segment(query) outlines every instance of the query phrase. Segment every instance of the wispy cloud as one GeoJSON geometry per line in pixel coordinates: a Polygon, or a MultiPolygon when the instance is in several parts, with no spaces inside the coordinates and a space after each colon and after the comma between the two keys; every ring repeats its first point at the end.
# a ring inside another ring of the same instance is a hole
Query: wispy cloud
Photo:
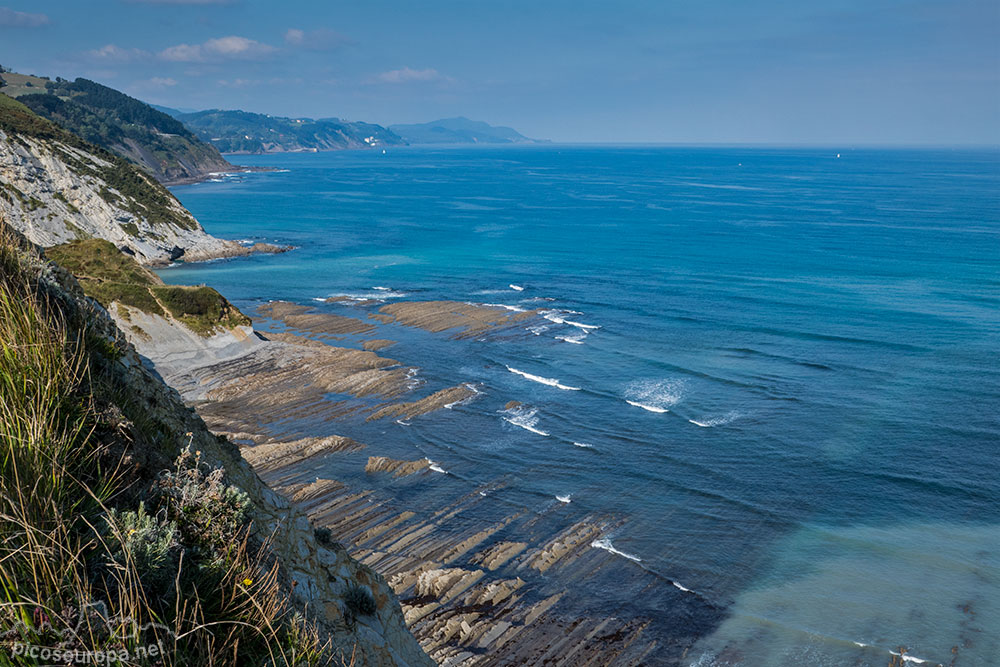
{"type": "Polygon", "coordinates": [[[285,32],[284,39],[289,46],[313,50],[331,50],[355,44],[355,42],[346,36],[335,31],[323,28],[312,30],[306,30],[291,28],[285,32]]]}
{"type": "Polygon", "coordinates": [[[46,14],[21,12],[5,7],[0,7],[0,27],[29,28],[33,28],[45,26],[51,23],[50,19],[46,14]]]}
{"type": "Polygon", "coordinates": [[[178,84],[178,80],[168,76],[155,76],[152,78],[133,82],[127,89],[137,94],[149,92],[153,92],[167,88],[172,88],[178,84]]]}
{"type": "Polygon", "coordinates": [[[163,60],[175,62],[207,62],[227,60],[254,60],[266,58],[277,52],[275,47],[248,38],[237,36],[229,36],[210,40],[199,44],[180,44],[166,48],[159,53],[158,57],[163,60]]]}
{"type": "Polygon", "coordinates": [[[384,72],[374,77],[373,81],[377,83],[393,84],[412,83],[418,82],[427,83],[444,83],[453,82],[452,78],[444,75],[435,69],[431,68],[421,69],[413,69],[409,67],[402,67],[404,68],[384,72]]]}
{"type": "Polygon", "coordinates": [[[89,50],[84,52],[84,56],[88,59],[94,61],[124,63],[147,59],[153,56],[150,52],[135,48],[126,48],[120,47],[114,44],[108,44],[97,49],[89,50]]]}

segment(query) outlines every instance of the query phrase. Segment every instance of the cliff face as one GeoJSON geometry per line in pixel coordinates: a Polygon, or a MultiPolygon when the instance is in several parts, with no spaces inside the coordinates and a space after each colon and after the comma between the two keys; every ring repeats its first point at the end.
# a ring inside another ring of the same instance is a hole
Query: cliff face
{"type": "MultiPolygon", "coordinates": [[[[433,665],[406,629],[398,601],[382,577],[350,557],[345,549],[314,529],[303,513],[264,484],[232,443],[211,433],[198,415],[186,407],[176,391],[167,386],[128,342],[106,310],[85,296],[76,280],[62,268],[46,263],[36,250],[24,246],[12,248],[10,232],[0,223],[0,248],[5,259],[0,268],[2,284],[28,281],[57,322],[77,322],[87,341],[101,341],[97,349],[107,349],[106,364],[87,372],[103,379],[99,387],[114,387],[113,395],[104,395],[99,389],[86,401],[103,405],[102,414],[126,414],[111,435],[130,463],[131,493],[150,479],[162,478],[164,465],[186,450],[197,453],[200,467],[224,471],[226,483],[249,497],[248,518],[253,543],[259,545],[261,561],[277,575],[275,580],[295,611],[315,625],[322,640],[327,641],[338,664],[369,665],[433,665]],[[350,597],[360,595],[375,603],[360,610],[350,597]]],[[[181,320],[171,319],[163,323],[180,331],[185,328],[181,320]]],[[[85,517],[88,524],[100,525],[100,517],[85,517]]],[[[141,268],[133,265],[132,271],[141,276],[141,268]]],[[[243,582],[252,587],[253,577],[243,582]]],[[[116,301],[111,309],[119,313],[116,301]]]]}
{"type": "Polygon", "coordinates": [[[34,243],[46,247],[78,239],[99,238],[109,241],[144,264],[165,264],[180,258],[191,260],[246,254],[251,250],[234,242],[218,239],[206,233],[199,223],[161,184],[120,157],[87,142],[38,116],[16,101],[0,94],[0,216],[34,243]]]}

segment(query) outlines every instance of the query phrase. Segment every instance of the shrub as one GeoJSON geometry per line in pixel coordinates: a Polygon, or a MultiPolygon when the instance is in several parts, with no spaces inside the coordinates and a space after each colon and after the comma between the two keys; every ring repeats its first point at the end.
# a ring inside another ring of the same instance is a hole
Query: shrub
{"type": "Polygon", "coordinates": [[[318,527],[314,529],[314,534],[317,541],[321,546],[330,546],[333,542],[331,529],[327,527],[318,527]]]}
{"type": "Polygon", "coordinates": [[[355,618],[360,615],[371,616],[377,611],[377,605],[375,600],[367,586],[359,585],[351,585],[345,590],[343,599],[349,616],[355,618]]]}
{"type": "Polygon", "coordinates": [[[178,547],[176,539],[177,525],[163,516],[155,517],[146,512],[144,503],[140,501],[137,511],[119,511],[112,508],[106,517],[107,531],[107,544],[110,557],[109,564],[120,568],[133,567],[144,574],[143,583],[157,589],[172,580],[176,574],[178,547]]]}
{"type": "Polygon", "coordinates": [[[197,544],[207,548],[228,552],[234,542],[241,537],[249,521],[250,500],[245,492],[224,482],[224,469],[212,468],[201,462],[201,452],[191,452],[187,446],[176,459],[174,471],[162,472],[152,492],[188,542],[197,544]]]}

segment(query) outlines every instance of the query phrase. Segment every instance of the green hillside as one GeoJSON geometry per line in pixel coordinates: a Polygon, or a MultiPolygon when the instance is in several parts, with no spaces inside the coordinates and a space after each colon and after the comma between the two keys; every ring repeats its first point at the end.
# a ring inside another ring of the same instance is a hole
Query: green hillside
{"type": "Polygon", "coordinates": [[[300,118],[295,119],[235,110],[210,110],[177,115],[178,119],[205,141],[210,143],[224,153],[255,153],[333,150],[401,145],[405,143],[399,136],[379,125],[369,123],[345,121],[337,118],[318,119],[300,118]]]}
{"type": "Polygon", "coordinates": [[[461,117],[457,117],[416,124],[398,124],[389,126],[389,129],[411,144],[498,144],[521,143],[541,143],[537,140],[529,138],[509,127],[492,126],[482,121],[476,121],[461,117]]]}
{"type": "Polygon", "coordinates": [[[174,183],[195,180],[209,173],[234,169],[213,146],[206,144],[174,118],[138,100],[118,91],[80,77],[73,82],[58,78],[54,81],[5,72],[0,75],[6,83],[3,92],[19,101],[39,115],[56,123],[88,141],[118,153],[145,169],[161,182],[174,183]]]}

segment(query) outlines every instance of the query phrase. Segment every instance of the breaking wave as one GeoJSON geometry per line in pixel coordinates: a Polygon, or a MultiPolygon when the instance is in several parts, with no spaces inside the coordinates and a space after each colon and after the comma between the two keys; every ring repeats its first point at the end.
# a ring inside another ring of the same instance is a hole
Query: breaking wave
{"type": "Polygon", "coordinates": [[[689,422],[700,427],[706,428],[725,425],[730,423],[744,415],[739,412],[734,410],[720,417],[715,418],[698,420],[694,419],[688,419],[689,422]]]}
{"type": "Polygon", "coordinates": [[[656,413],[665,413],[681,399],[685,383],[681,380],[672,380],[650,381],[635,381],[626,387],[625,399],[628,404],[656,413]]]}
{"type": "Polygon", "coordinates": [[[642,558],[619,550],[614,547],[610,539],[605,538],[601,538],[591,543],[591,547],[602,549],[636,562],[642,562],[642,558]]]}
{"type": "Polygon", "coordinates": [[[506,367],[510,372],[521,376],[532,381],[551,386],[564,390],[579,391],[580,388],[561,384],[557,379],[547,378],[535,375],[507,366],[506,367]]]}
{"type": "Polygon", "coordinates": [[[510,409],[501,411],[504,415],[503,419],[509,423],[541,436],[547,436],[550,434],[536,427],[538,423],[537,409],[519,406],[510,409]]]}

